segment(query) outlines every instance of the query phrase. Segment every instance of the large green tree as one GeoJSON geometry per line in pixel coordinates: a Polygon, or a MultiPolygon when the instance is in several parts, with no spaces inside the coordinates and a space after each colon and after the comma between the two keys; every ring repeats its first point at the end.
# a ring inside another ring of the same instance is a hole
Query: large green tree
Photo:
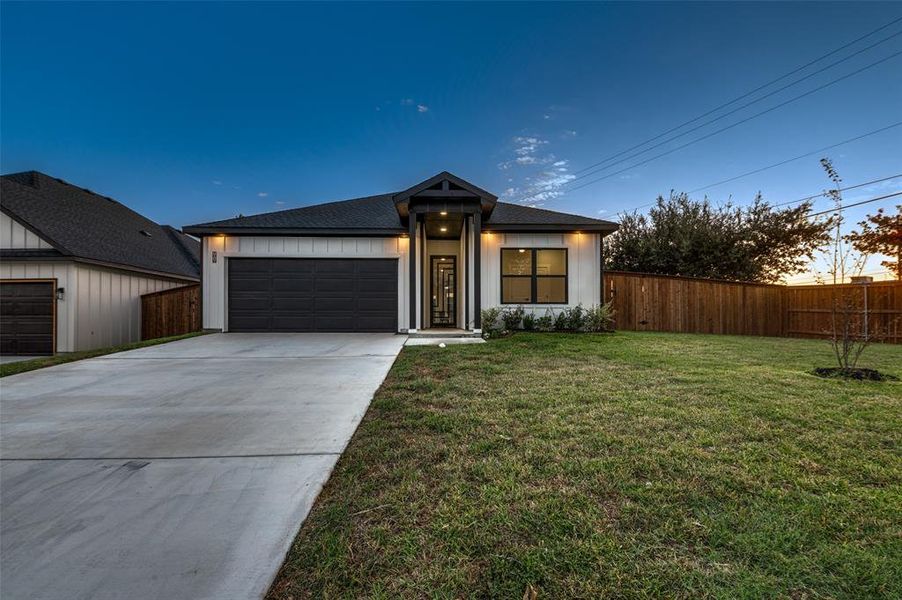
{"type": "Polygon", "coordinates": [[[620,229],[606,240],[605,263],[607,269],[743,281],[774,282],[785,276],[805,271],[818,249],[830,241],[831,218],[810,218],[812,203],[805,202],[793,207],[777,209],[758,196],[747,206],[712,206],[708,200],[693,200],[684,193],[671,193],[669,198],[658,197],[656,205],[646,215],[635,212],[620,215],[620,229]]]}
{"type": "Polygon", "coordinates": [[[897,205],[896,210],[885,213],[883,208],[878,209],[876,214],[867,216],[865,220],[859,223],[860,230],[853,231],[848,237],[856,249],[863,254],[883,254],[889,256],[890,260],[884,260],[880,263],[895,274],[897,279],[902,280],[902,205],[897,205]]]}

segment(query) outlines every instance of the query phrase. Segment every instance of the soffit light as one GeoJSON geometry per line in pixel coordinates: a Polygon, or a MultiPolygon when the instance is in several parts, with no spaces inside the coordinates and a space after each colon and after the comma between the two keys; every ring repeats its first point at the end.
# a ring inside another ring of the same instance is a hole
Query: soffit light
{"type": "Polygon", "coordinates": [[[446,211],[441,211],[440,214],[442,216],[447,216],[448,214],[448,212],[446,211]]]}
{"type": "Polygon", "coordinates": [[[447,227],[440,227],[440,231],[443,232],[447,232],[447,227]]]}

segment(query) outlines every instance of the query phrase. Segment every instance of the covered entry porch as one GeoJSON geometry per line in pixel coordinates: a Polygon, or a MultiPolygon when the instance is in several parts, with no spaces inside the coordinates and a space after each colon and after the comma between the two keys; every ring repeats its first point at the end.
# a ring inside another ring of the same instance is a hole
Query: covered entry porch
{"type": "Polygon", "coordinates": [[[409,249],[409,334],[464,335],[479,335],[481,331],[481,272],[480,239],[484,217],[489,214],[497,201],[496,197],[448,173],[442,173],[394,197],[397,208],[408,229],[409,249]]]}

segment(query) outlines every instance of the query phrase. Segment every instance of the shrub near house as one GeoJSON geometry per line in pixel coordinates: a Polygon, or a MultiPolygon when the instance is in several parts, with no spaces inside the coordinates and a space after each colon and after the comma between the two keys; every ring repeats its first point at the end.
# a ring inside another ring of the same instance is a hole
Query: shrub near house
{"type": "Polygon", "coordinates": [[[503,309],[496,307],[482,311],[483,334],[487,339],[509,334],[517,330],[532,331],[587,332],[592,333],[609,332],[614,331],[613,310],[610,302],[585,309],[581,305],[556,311],[552,308],[547,309],[546,313],[542,318],[526,312],[522,306],[503,309]]]}

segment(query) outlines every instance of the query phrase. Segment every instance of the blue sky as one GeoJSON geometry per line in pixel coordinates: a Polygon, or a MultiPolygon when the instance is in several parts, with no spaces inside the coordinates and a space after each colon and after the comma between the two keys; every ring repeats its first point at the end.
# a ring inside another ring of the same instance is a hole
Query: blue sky
{"type": "MultiPolygon", "coordinates": [[[[123,4],[3,3],[0,17],[0,168],[6,173],[34,168],[114,197],[160,222],[180,225],[402,189],[442,170],[449,170],[512,201],[524,200],[557,210],[607,218],[674,190],[691,190],[902,121],[902,55],[791,104],[674,153],[630,169],[633,164],[760,111],[902,50],[902,35],[704,129],[599,173],[610,178],[568,192],[594,177],[557,187],[586,167],[724,103],[901,16],[902,6],[893,3],[637,4],[123,4]]],[[[828,185],[815,156],[706,190],[714,201],[748,202],[759,189],[771,202],[784,202],[819,192],[828,185]]],[[[852,184],[902,173],[902,126],[828,152],[847,183],[852,184]]],[[[902,30],[901,22],[798,75],[805,74],[902,30]]],[[[902,189],[900,179],[847,193],[848,202],[902,189]]],[[[879,203],[848,211],[855,221],[879,203]]]]}

